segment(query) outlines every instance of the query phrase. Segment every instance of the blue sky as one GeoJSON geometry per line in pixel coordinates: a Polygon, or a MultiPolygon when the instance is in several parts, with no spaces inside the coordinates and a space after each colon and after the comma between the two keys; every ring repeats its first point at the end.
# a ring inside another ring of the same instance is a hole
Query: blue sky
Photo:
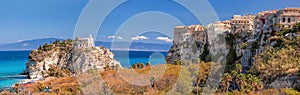
{"type": "MultiPolygon", "coordinates": [[[[74,31],[78,18],[85,6],[88,2],[88,0],[0,0],[0,44],[11,43],[17,42],[23,40],[43,38],[49,37],[62,38],[73,38],[74,31]]],[[[149,11],[158,11],[162,12],[167,13],[181,20],[184,25],[196,24],[200,23],[188,10],[181,6],[175,3],[170,0],[130,0],[125,3],[121,5],[111,12],[103,23],[99,30],[97,37],[97,40],[105,41],[109,41],[113,38],[125,38],[123,37],[113,36],[120,25],[129,18],[139,13],[149,11]]],[[[281,9],[287,7],[300,7],[300,3],[299,0],[208,0],[214,9],[220,20],[230,19],[232,15],[237,14],[241,14],[241,15],[250,13],[255,14],[260,11],[274,9],[281,9]]],[[[140,38],[139,41],[148,42],[155,42],[162,43],[168,41],[168,36],[167,38],[165,34],[156,33],[160,31],[148,31],[149,33],[143,34],[137,37],[132,37],[132,41],[135,38],[140,38]]],[[[131,33],[130,31],[139,30],[138,28],[144,25],[140,24],[128,29],[126,32],[131,33]]],[[[158,19],[156,23],[164,24],[168,24],[169,22],[162,19],[158,19]]],[[[173,26],[168,29],[172,30],[173,26]]],[[[99,9],[100,14],[102,9],[99,9]]]]}

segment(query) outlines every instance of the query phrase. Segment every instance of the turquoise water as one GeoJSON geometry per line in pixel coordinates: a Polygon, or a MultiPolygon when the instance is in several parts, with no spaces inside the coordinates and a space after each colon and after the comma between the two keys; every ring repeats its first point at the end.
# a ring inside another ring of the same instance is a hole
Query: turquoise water
{"type": "Polygon", "coordinates": [[[146,64],[148,62],[152,63],[151,64],[151,65],[160,64],[164,64],[166,63],[165,58],[165,57],[167,54],[167,52],[161,52],[145,51],[111,51],[114,53],[115,57],[116,60],[120,61],[122,66],[126,68],[133,66],[131,65],[137,63],[142,63],[146,64]]]}
{"type": "Polygon", "coordinates": [[[27,58],[30,52],[31,51],[0,51],[0,88],[5,87],[9,87],[13,85],[17,82],[21,80],[22,79],[19,75],[25,68],[25,63],[27,62],[27,58]]]}
{"type": "MultiPolygon", "coordinates": [[[[10,87],[20,80],[25,79],[21,77],[18,75],[25,69],[25,65],[27,61],[28,56],[30,52],[31,51],[0,51],[0,88],[6,87],[10,87]]],[[[158,64],[162,64],[166,63],[165,61],[165,57],[167,54],[166,52],[158,53],[160,52],[144,51],[111,51],[114,53],[115,57],[116,60],[120,62],[123,67],[128,68],[133,64],[140,62],[141,63],[145,63],[149,62],[153,65],[158,64]]]]}

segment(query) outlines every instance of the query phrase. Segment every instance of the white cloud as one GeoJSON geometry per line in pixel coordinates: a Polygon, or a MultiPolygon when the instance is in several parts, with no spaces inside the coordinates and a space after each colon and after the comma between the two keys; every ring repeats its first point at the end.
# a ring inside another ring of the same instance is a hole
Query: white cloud
{"type": "Polygon", "coordinates": [[[144,36],[134,36],[136,37],[132,37],[131,40],[143,40],[150,39],[148,37],[144,36]]]}
{"type": "Polygon", "coordinates": [[[106,38],[113,39],[124,39],[120,36],[109,36],[106,38]]]}
{"type": "Polygon", "coordinates": [[[169,37],[158,37],[155,39],[164,41],[168,42],[172,42],[174,40],[167,38],[169,37]]]}

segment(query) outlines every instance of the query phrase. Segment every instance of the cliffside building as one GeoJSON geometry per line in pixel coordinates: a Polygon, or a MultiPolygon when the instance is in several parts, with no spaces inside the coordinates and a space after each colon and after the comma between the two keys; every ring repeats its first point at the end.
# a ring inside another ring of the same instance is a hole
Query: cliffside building
{"type": "Polygon", "coordinates": [[[277,24],[278,22],[281,26],[281,30],[283,28],[292,28],[294,24],[298,23],[299,21],[300,23],[300,8],[285,8],[281,10],[276,13],[277,16],[279,20],[277,20],[277,24]]]}
{"type": "Polygon", "coordinates": [[[88,38],[76,38],[75,41],[75,48],[86,48],[95,47],[94,40],[91,34],[88,38]]]}
{"type": "Polygon", "coordinates": [[[267,24],[269,23],[268,17],[271,15],[273,15],[278,11],[276,10],[272,10],[268,11],[265,11],[258,13],[254,20],[254,23],[255,27],[254,25],[255,32],[255,36],[253,37],[257,38],[258,36],[258,35],[262,34],[263,30],[265,30],[267,28],[267,24]]]}
{"type": "Polygon", "coordinates": [[[253,32],[254,23],[253,22],[255,16],[253,15],[249,15],[251,14],[244,16],[238,15],[234,15],[231,20],[231,28],[232,32],[253,32]]]}
{"type": "Polygon", "coordinates": [[[173,63],[177,60],[188,60],[194,62],[198,59],[199,59],[200,54],[203,52],[203,48],[207,41],[207,34],[204,27],[200,25],[192,25],[190,26],[176,26],[174,29],[174,44],[168,54],[167,58],[166,58],[169,63],[173,63]]]}
{"type": "Polygon", "coordinates": [[[268,39],[277,34],[274,32],[279,32],[284,29],[292,29],[295,24],[300,22],[300,8],[285,8],[280,10],[273,10],[265,11],[261,12],[256,15],[234,15],[231,20],[221,21],[212,23],[205,27],[199,25],[183,26],[178,26],[174,28],[174,44],[168,54],[167,59],[168,63],[172,63],[176,60],[179,60],[191,58],[193,59],[202,54],[204,45],[208,42],[209,51],[211,55],[215,54],[219,49],[225,53],[227,52],[226,48],[221,48],[224,44],[214,44],[218,41],[216,33],[233,34],[235,35],[232,38],[234,42],[232,47],[235,51],[235,55],[239,60],[244,68],[244,69],[248,69],[252,66],[255,61],[255,56],[263,52],[265,45],[271,45],[272,41],[268,39]],[[182,51],[181,53],[178,51],[182,51]]]}

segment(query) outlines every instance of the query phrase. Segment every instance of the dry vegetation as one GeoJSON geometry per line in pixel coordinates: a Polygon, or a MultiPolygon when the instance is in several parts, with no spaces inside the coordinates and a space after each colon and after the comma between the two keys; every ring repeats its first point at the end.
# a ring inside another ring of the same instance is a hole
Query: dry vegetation
{"type": "MultiPolygon", "coordinates": [[[[102,72],[91,72],[87,74],[80,74],[75,77],[71,77],[55,78],[56,77],[47,78],[46,80],[31,84],[28,86],[24,87],[25,91],[20,91],[18,94],[27,94],[31,93],[33,95],[95,95],[110,95],[114,94],[119,95],[163,95],[167,94],[172,95],[196,95],[201,93],[203,88],[202,88],[206,81],[209,74],[208,72],[214,67],[213,63],[206,63],[202,62],[197,65],[195,64],[187,66],[173,65],[170,64],[158,65],[151,67],[146,67],[142,69],[131,69],[140,74],[144,74],[151,73],[153,69],[158,66],[166,68],[164,74],[159,78],[154,78],[153,84],[146,86],[139,86],[131,84],[127,82],[128,80],[135,81],[134,78],[124,80],[124,79],[119,76],[118,71],[114,70],[109,70],[102,72]],[[46,92],[44,91],[47,86],[51,87],[51,92],[46,92]]],[[[216,95],[225,95],[223,94],[232,95],[270,95],[271,93],[275,94],[288,95],[299,95],[300,93],[295,90],[289,89],[282,89],[278,90],[274,89],[266,89],[258,91],[252,91],[251,88],[249,92],[235,90],[230,92],[223,92],[220,90],[217,91],[216,95]]],[[[6,95],[17,94],[17,93],[6,92],[2,92],[1,95],[6,95]]],[[[245,84],[251,84],[251,82],[247,82],[249,79],[245,79],[245,84]]],[[[233,71],[239,71],[238,67],[233,71]]],[[[153,79],[148,77],[150,82],[153,79]]],[[[231,77],[232,81],[234,81],[234,77],[231,77]]]]}

